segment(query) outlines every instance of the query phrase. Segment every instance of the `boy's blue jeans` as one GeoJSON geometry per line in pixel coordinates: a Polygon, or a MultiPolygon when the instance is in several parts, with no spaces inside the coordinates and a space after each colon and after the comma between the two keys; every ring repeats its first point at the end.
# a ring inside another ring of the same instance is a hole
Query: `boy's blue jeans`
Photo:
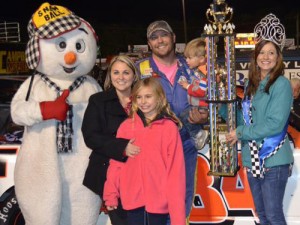
{"type": "Polygon", "coordinates": [[[248,181],[249,183],[257,214],[259,218],[261,225],[286,225],[286,221],[284,216],[283,207],[283,200],[286,186],[288,178],[290,174],[290,165],[283,165],[281,166],[267,168],[267,172],[265,173],[264,178],[259,178],[253,177],[252,172],[247,172],[248,181]]]}
{"type": "Polygon", "coordinates": [[[190,109],[194,106],[190,106],[190,107],[186,109],[181,113],[179,117],[184,126],[189,134],[192,138],[195,138],[199,131],[202,130],[202,125],[200,124],[192,124],[188,121],[190,109]]]}

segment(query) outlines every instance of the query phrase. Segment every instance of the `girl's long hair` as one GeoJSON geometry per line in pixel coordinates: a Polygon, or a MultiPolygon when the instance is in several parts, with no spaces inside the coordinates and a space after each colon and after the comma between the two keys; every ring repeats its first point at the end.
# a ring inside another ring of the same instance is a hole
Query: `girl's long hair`
{"type": "Polygon", "coordinates": [[[249,75],[248,73],[249,81],[246,94],[246,95],[250,97],[250,96],[255,94],[261,80],[260,75],[260,69],[257,64],[257,58],[261,51],[264,46],[268,43],[272,43],[275,47],[278,56],[276,65],[275,66],[270,72],[270,78],[266,86],[264,91],[269,94],[269,89],[272,84],[276,81],[279,76],[283,76],[284,75],[284,71],[283,56],[279,46],[278,46],[272,42],[267,40],[263,40],[256,44],[255,49],[252,55],[252,57],[250,62],[249,75]]]}
{"type": "Polygon", "coordinates": [[[159,78],[149,77],[148,78],[142,79],[137,82],[134,86],[132,90],[132,106],[129,115],[129,117],[133,118],[134,114],[139,110],[137,103],[137,96],[141,89],[145,87],[151,87],[153,91],[157,98],[157,115],[163,115],[173,120],[179,127],[180,128],[182,127],[182,123],[171,109],[166,97],[165,93],[160,83],[159,78]]]}

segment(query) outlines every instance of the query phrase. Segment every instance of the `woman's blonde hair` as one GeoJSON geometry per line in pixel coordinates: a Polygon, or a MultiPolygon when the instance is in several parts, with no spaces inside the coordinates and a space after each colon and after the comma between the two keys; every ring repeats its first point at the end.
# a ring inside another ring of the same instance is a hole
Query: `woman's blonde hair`
{"type": "Polygon", "coordinates": [[[137,69],[133,61],[129,56],[125,55],[120,55],[113,57],[109,64],[105,80],[104,85],[104,90],[108,90],[112,88],[113,88],[111,77],[111,72],[112,66],[113,66],[115,62],[122,62],[124,63],[133,71],[134,75],[134,80],[132,86],[139,80],[139,77],[137,69]]]}
{"type": "Polygon", "coordinates": [[[293,87],[294,86],[299,86],[300,88],[300,79],[299,78],[295,78],[295,77],[290,80],[290,81],[293,87]]]}
{"type": "Polygon", "coordinates": [[[137,82],[134,86],[132,90],[132,106],[129,115],[129,117],[133,118],[134,114],[139,110],[137,103],[137,96],[142,88],[146,87],[150,87],[153,91],[157,98],[157,115],[163,114],[167,117],[171,118],[181,129],[182,125],[182,124],[175,114],[170,108],[170,106],[167,100],[165,93],[159,80],[158,79],[160,78],[148,77],[148,78],[142,79],[137,82]]]}
{"type": "Polygon", "coordinates": [[[293,97],[296,99],[299,97],[300,93],[300,79],[294,77],[294,79],[293,77],[290,81],[293,93],[293,97]]]}

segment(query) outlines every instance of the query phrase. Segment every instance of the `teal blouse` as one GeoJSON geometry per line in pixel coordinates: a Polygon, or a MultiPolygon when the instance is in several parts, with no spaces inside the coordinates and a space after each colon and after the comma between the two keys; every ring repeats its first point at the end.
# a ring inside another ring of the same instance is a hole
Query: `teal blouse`
{"type": "MultiPolygon", "coordinates": [[[[252,117],[253,123],[249,126],[238,124],[236,131],[237,137],[242,143],[242,161],[244,166],[251,168],[251,157],[248,140],[254,140],[257,142],[258,146],[265,137],[272,136],[281,132],[286,124],[288,120],[293,101],[292,91],[290,81],[282,75],[270,87],[268,95],[264,90],[264,89],[270,76],[266,76],[266,78],[260,82],[258,89],[252,99],[252,117]]],[[[265,160],[265,167],[271,167],[293,163],[293,153],[288,138],[287,138],[283,145],[276,154],[270,157],[265,160]]],[[[237,122],[239,123],[244,120],[242,114],[240,111],[238,114],[237,122]]]]}

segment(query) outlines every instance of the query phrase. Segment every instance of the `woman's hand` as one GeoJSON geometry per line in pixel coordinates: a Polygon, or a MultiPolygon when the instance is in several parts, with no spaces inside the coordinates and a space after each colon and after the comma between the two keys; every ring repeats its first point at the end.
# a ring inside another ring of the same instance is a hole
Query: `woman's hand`
{"type": "Polygon", "coordinates": [[[200,109],[200,110],[195,107],[192,107],[192,108],[189,113],[189,116],[188,121],[192,124],[202,124],[207,123],[208,119],[208,110],[202,109],[200,109]]]}
{"type": "Polygon", "coordinates": [[[135,140],[136,139],[131,139],[127,145],[125,149],[126,156],[134,158],[134,157],[140,153],[140,147],[137,146],[133,144],[135,140]]]}
{"type": "Polygon", "coordinates": [[[233,130],[231,131],[227,134],[225,135],[226,139],[226,142],[231,145],[231,146],[235,144],[238,140],[236,133],[236,130],[233,130]]]}

